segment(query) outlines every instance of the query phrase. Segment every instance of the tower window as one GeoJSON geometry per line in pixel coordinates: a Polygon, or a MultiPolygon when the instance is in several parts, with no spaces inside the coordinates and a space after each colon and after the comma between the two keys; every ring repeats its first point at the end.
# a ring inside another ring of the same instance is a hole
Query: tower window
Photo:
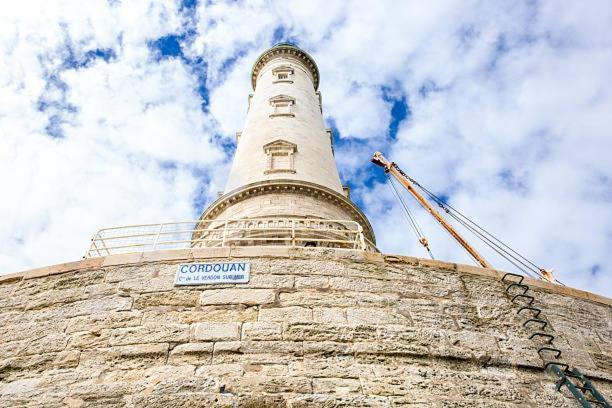
{"type": "Polygon", "coordinates": [[[297,146],[293,143],[283,140],[277,140],[263,146],[264,151],[267,159],[265,174],[282,173],[296,173],[294,164],[295,154],[297,151],[297,146]]]}
{"type": "Polygon", "coordinates": [[[285,65],[273,68],[272,72],[274,79],[273,83],[293,83],[292,79],[294,74],[294,70],[292,67],[285,65]]]}
{"type": "Polygon", "coordinates": [[[270,104],[273,108],[272,113],[268,116],[273,117],[278,117],[283,116],[290,117],[294,117],[293,108],[295,104],[295,99],[285,95],[279,95],[270,99],[270,104]]]}

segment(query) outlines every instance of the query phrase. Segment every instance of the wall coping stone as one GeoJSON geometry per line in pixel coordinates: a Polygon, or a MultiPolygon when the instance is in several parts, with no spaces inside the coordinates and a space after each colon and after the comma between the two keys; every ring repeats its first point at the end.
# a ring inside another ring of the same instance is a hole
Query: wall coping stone
{"type": "MultiPolygon", "coordinates": [[[[134,265],[165,261],[190,261],[206,259],[235,258],[257,258],[261,257],[272,258],[349,260],[353,261],[411,265],[427,267],[500,279],[505,272],[498,270],[408,256],[376,253],[347,249],[319,248],[282,247],[243,247],[201,248],[169,250],[111,255],[103,257],[87,258],[82,260],[52,265],[0,276],[0,285],[22,280],[34,279],[76,271],[84,271],[112,266],[125,265],[134,265]]],[[[593,293],[573,288],[526,277],[524,282],[547,292],[564,295],[612,306],[612,299],[593,293]]]]}

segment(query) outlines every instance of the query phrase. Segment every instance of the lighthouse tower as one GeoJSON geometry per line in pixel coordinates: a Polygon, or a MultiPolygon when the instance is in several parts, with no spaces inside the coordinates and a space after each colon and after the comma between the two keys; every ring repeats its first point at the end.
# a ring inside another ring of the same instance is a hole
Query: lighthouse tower
{"type": "Polygon", "coordinates": [[[0,276],[0,407],[259,407],[282,408],[355,407],[386,408],[409,407],[607,407],[602,396],[612,396],[612,299],[560,285],[491,269],[378,252],[369,222],[344,191],[335,165],[331,133],[324,128],[318,90],[319,74],[312,57],[291,44],[278,44],[262,54],[252,69],[253,94],[225,191],[196,221],[106,228],[96,233],[83,260],[0,276]]]}
{"type": "Polygon", "coordinates": [[[313,246],[352,246],[346,242],[358,242],[361,235],[363,249],[374,250],[375,239],[370,223],[362,212],[349,198],[348,189],[342,187],[334,158],[332,130],[324,127],[318,69],[312,57],[296,46],[286,43],[281,43],[264,52],[256,61],[251,72],[253,93],[248,100],[248,113],[244,128],[236,137],[237,148],[224,193],[202,215],[198,230],[205,230],[202,234],[194,234],[196,246],[219,246],[218,234],[211,234],[210,230],[220,230],[230,224],[230,231],[239,231],[232,236],[226,233],[225,240],[232,239],[231,246],[278,244],[313,246]],[[299,239],[295,240],[296,232],[288,231],[296,225],[299,239]],[[355,236],[347,235],[346,231],[353,231],[355,236]],[[249,225],[254,227],[247,231],[249,225]]]}

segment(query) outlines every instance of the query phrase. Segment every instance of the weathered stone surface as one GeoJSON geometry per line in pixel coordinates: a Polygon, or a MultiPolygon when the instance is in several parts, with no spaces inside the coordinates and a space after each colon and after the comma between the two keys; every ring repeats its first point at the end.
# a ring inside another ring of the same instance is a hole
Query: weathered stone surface
{"type": "Polygon", "coordinates": [[[194,325],[193,332],[193,338],[197,340],[212,341],[217,341],[236,340],[240,339],[241,323],[198,323],[194,325]]]}
{"type": "Polygon", "coordinates": [[[313,310],[313,317],[315,322],[322,323],[347,323],[347,308],[340,308],[318,307],[314,307],[313,310]]]}
{"type": "Polygon", "coordinates": [[[111,329],[123,327],[136,326],[140,325],[142,320],[142,312],[136,311],[120,311],[118,312],[111,312],[95,314],[91,314],[83,316],[78,316],[73,318],[68,321],[66,329],[66,333],[71,333],[85,331],[97,332],[103,329],[111,329]]]}
{"type": "Polygon", "coordinates": [[[189,334],[190,326],[177,324],[166,324],[162,325],[147,325],[114,329],[111,332],[109,343],[110,346],[135,344],[155,343],[170,342],[185,342],[189,340],[189,334]]]}
{"type": "MultiPolygon", "coordinates": [[[[185,406],[398,407],[402,406],[457,407],[575,406],[575,401],[554,390],[554,378],[540,369],[543,362],[536,350],[542,341],[528,339],[533,330],[521,326],[525,316],[518,315],[494,273],[463,272],[452,264],[439,268],[433,262],[421,267],[416,259],[399,257],[386,260],[316,250],[290,252],[294,259],[276,257],[236,258],[252,262],[251,280],[248,284],[177,288],[172,283],[178,260],[149,262],[138,265],[111,265],[121,259],[110,260],[104,270],[39,271],[29,279],[10,279],[0,286],[0,406],[148,406],[185,406]]],[[[565,360],[589,375],[604,395],[612,394],[612,324],[610,304],[537,289],[533,291],[565,360]]]]}
{"type": "Polygon", "coordinates": [[[313,392],[317,394],[340,394],[359,393],[361,390],[361,383],[358,379],[342,378],[313,378],[313,392]]]}
{"type": "Polygon", "coordinates": [[[313,313],[312,309],[298,306],[291,307],[259,308],[259,321],[284,322],[307,322],[312,320],[313,313]]]}
{"type": "Polygon", "coordinates": [[[197,305],[200,295],[200,291],[177,290],[175,291],[158,292],[146,293],[136,296],[133,305],[134,309],[143,309],[160,306],[175,306],[194,307],[197,305]]]}
{"type": "Polygon", "coordinates": [[[203,322],[232,322],[257,321],[258,310],[256,306],[236,305],[218,305],[216,306],[203,306],[188,310],[164,307],[147,310],[143,312],[142,324],[158,324],[162,323],[183,324],[187,324],[203,322]]]}
{"type": "Polygon", "coordinates": [[[212,341],[207,343],[187,343],[178,345],[170,351],[169,360],[168,359],[169,364],[179,365],[180,364],[188,364],[197,365],[210,364],[212,361],[213,345],[212,341]]]}
{"type": "Polygon", "coordinates": [[[242,325],[242,340],[280,340],[282,337],[282,327],[280,323],[268,322],[247,322],[242,325]]]}
{"type": "Polygon", "coordinates": [[[121,292],[131,293],[132,292],[143,293],[165,291],[173,290],[174,285],[174,281],[172,276],[160,276],[162,277],[148,278],[134,278],[120,281],[118,287],[121,292]]]}
{"type": "Polygon", "coordinates": [[[288,276],[283,274],[279,275],[262,275],[258,274],[252,276],[248,287],[257,288],[293,288],[294,284],[295,278],[294,276],[288,276]]]}
{"type": "Polygon", "coordinates": [[[149,367],[153,365],[165,363],[168,353],[169,347],[167,343],[161,343],[157,344],[144,344],[121,346],[88,350],[81,352],[79,366],[90,370],[104,367],[126,369],[137,369],[149,367]]]}
{"type": "Polygon", "coordinates": [[[203,292],[200,297],[200,304],[205,305],[243,304],[248,305],[260,305],[272,303],[275,301],[275,291],[268,289],[211,289],[203,292]]]}

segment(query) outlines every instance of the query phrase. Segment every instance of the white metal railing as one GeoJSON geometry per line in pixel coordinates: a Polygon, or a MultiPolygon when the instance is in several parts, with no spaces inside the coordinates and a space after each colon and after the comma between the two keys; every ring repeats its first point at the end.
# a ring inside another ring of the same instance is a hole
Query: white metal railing
{"type": "Polygon", "coordinates": [[[182,249],[196,247],[263,246],[310,246],[357,249],[368,251],[377,251],[376,247],[365,237],[361,225],[354,221],[293,218],[259,218],[253,219],[205,220],[169,223],[138,225],[101,229],[93,237],[84,258],[124,253],[143,252],[165,249],[182,249]]]}

